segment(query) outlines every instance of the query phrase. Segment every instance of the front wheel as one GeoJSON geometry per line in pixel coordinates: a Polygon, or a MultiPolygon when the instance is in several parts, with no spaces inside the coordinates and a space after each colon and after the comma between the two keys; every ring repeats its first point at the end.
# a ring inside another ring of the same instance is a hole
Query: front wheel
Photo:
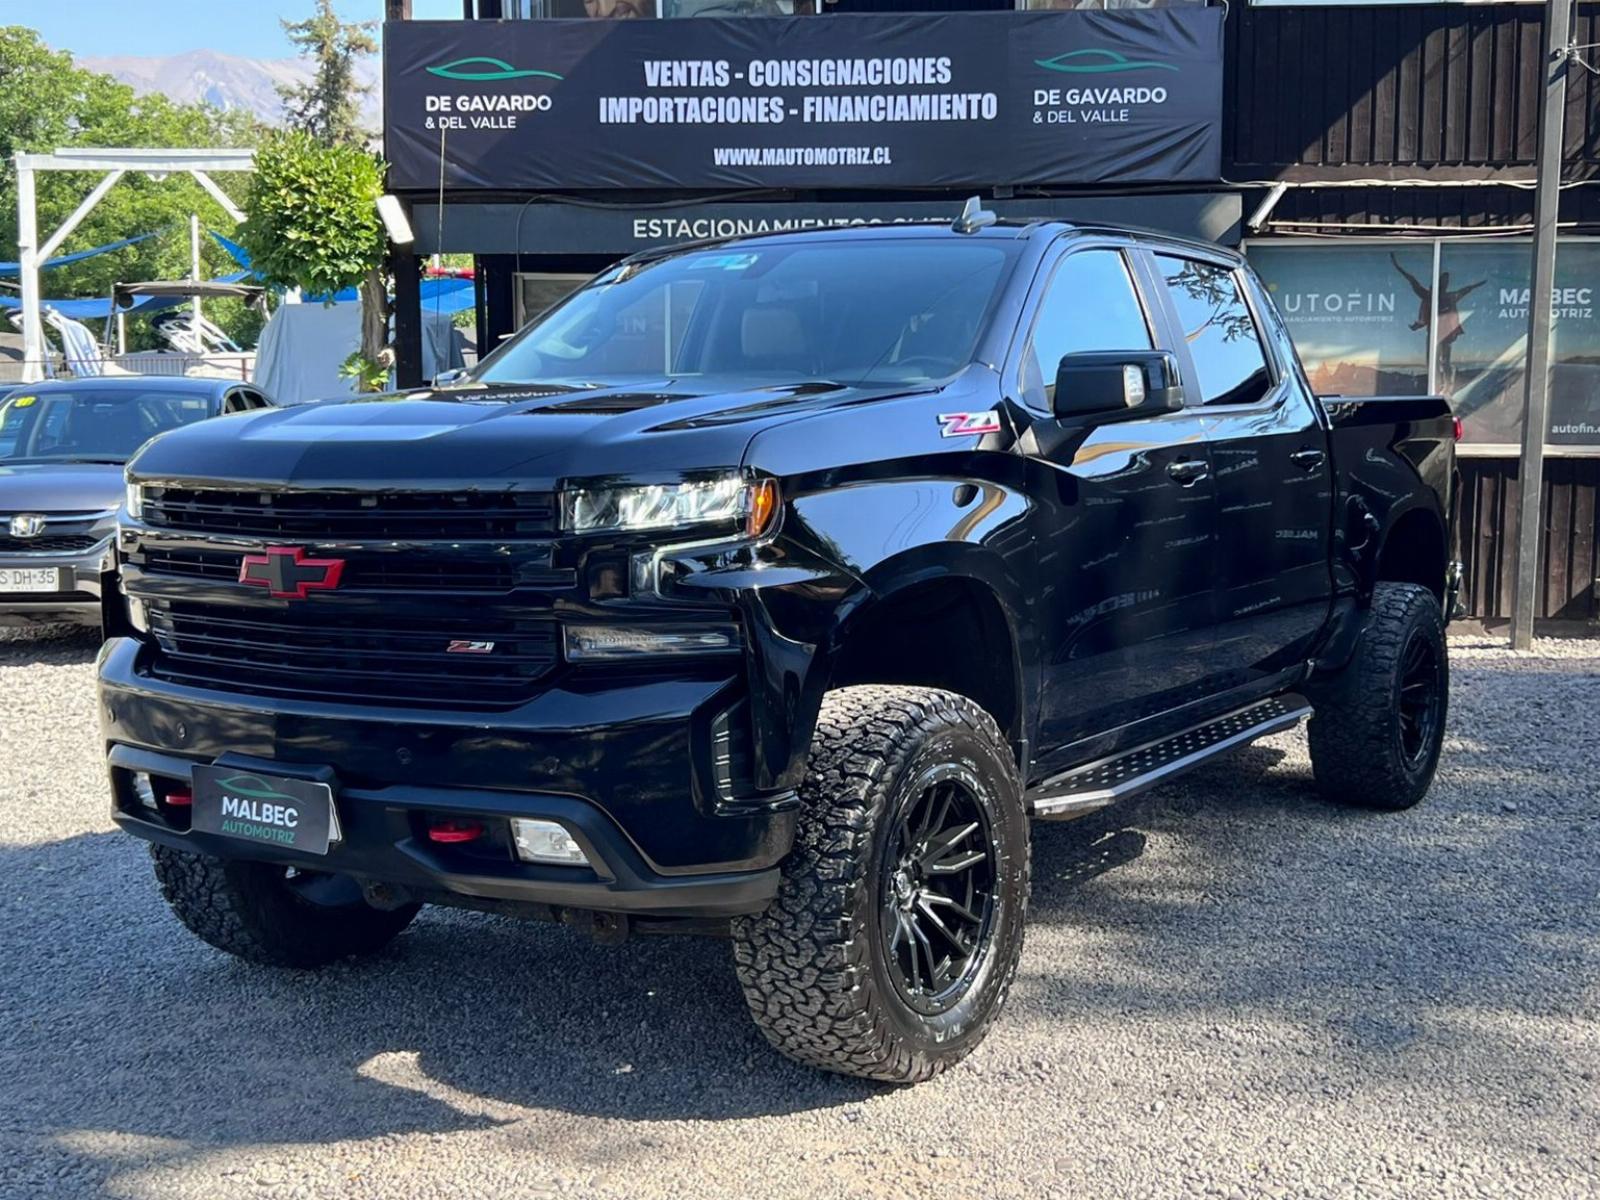
{"type": "Polygon", "coordinates": [[[272,864],[221,859],[157,845],[151,846],[157,880],[172,911],[190,931],[213,946],[254,964],[303,968],[321,966],[345,957],[369,955],[383,948],[413,920],[421,905],[411,904],[387,911],[367,905],[356,882],[347,877],[299,870],[272,864]]]}
{"type": "Polygon", "coordinates": [[[1375,588],[1369,619],[1350,664],[1314,693],[1315,712],[1307,732],[1315,782],[1324,797],[1337,803],[1384,810],[1403,810],[1420,802],[1431,784],[1442,748],[1449,693],[1447,645],[1438,601],[1431,591],[1415,584],[1380,583],[1375,588]]]}
{"type": "Polygon", "coordinates": [[[862,686],[835,690],[824,698],[804,783],[798,835],[775,900],[763,914],[734,921],[735,967],[752,1015],[766,1037],[784,1054],[815,1067],[888,1082],[907,1083],[928,1079],[964,1057],[982,1040],[1003,1004],[1019,961],[1029,878],[1029,841],[1017,769],[1009,746],[990,716],[965,696],[919,687],[862,686]]]}

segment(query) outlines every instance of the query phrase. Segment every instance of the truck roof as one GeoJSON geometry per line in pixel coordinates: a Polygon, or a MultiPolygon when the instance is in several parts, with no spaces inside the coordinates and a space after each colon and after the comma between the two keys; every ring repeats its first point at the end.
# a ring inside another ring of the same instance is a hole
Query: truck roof
{"type": "Polygon", "coordinates": [[[622,262],[651,261],[706,249],[750,244],[803,243],[880,240],[922,240],[932,242],[965,242],[973,239],[1010,241],[1040,237],[1048,239],[1071,233],[1123,236],[1143,241],[1157,241],[1172,246],[1234,253],[1219,245],[1152,229],[1095,222],[1076,223],[1057,218],[1030,218],[1004,217],[982,227],[962,232],[954,229],[951,222],[940,219],[918,219],[892,223],[873,223],[769,231],[697,240],[641,250],[622,262]]]}

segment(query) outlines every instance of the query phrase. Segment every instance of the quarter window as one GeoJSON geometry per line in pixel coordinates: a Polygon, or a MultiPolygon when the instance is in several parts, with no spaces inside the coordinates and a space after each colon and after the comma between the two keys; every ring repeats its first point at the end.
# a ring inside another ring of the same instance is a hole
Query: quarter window
{"type": "Polygon", "coordinates": [[[1047,409],[1053,402],[1056,370],[1063,356],[1080,351],[1148,350],[1153,344],[1146,319],[1122,254],[1114,249],[1082,250],[1064,259],[1056,270],[1041,301],[1028,352],[1023,359],[1023,386],[1025,395],[1047,409]]]}
{"type": "Polygon", "coordinates": [[[1200,261],[1160,255],[1155,257],[1173,303],[1194,364],[1199,403],[1206,405],[1254,404],[1264,399],[1271,387],[1271,377],[1256,325],[1232,269],[1200,261]]]}

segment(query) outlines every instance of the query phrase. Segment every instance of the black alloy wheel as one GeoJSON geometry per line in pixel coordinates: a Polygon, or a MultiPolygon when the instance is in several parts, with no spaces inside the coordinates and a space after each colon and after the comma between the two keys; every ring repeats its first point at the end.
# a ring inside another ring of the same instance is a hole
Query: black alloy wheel
{"type": "Polygon", "coordinates": [[[959,1061],[979,1044],[1001,1011],[1020,959],[1029,880],[1028,821],[1014,748],[989,714],[968,697],[936,689],[899,685],[857,685],[830,691],[822,701],[803,782],[794,849],[785,861],[777,895],[765,911],[733,920],[734,964],[753,1019],[772,1045],[799,1062],[855,1076],[903,1085],[930,1078],[959,1061]]]}
{"type": "Polygon", "coordinates": [[[1386,582],[1376,584],[1363,631],[1348,662],[1336,672],[1311,680],[1308,691],[1315,710],[1308,728],[1308,745],[1318,791],[1334,803],[1390,811],[1410,808],[1427,794],[1443,749],[1449,698],[1448,650],[1439,598],[1432,590],[1412,583],[1386,582]]]}
{"type": "Polygon", "coordinates": [[[909,1007],[926,1015],[946,1011],[961,999],[976,974],[990,937],[996,895],[997,871],[989,821],[961,768],[947,765],[935,769],[906,797],[886,839],[880,882],[880,934],[895,986],[909,1007]]]}
{"type": "Polygon", "coordinates": [[[1433,641],[1421,630],[1413,630],[1402,653],[1399,702],[1399,729],[1403,752],[1408,763],[1416,764],[1433,750],[1442,714],[1443,698],[1441,662],[1433,641]]]}

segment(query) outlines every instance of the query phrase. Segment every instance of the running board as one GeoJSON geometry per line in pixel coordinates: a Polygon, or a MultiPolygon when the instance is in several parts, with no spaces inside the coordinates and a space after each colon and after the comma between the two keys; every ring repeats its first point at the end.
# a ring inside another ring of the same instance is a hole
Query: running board
{"type": "Polygon", "coordinates": [[[1265,700],[1175,734],[1072,769],[1043,782],[1025,794],[1029,809],[1035,817],[1066,819],[1099,809],[1177,776],[1215,756],[1270,734],[1290,728],[1313,711],[1309,703],[1297,693],[1265,700]]]}

